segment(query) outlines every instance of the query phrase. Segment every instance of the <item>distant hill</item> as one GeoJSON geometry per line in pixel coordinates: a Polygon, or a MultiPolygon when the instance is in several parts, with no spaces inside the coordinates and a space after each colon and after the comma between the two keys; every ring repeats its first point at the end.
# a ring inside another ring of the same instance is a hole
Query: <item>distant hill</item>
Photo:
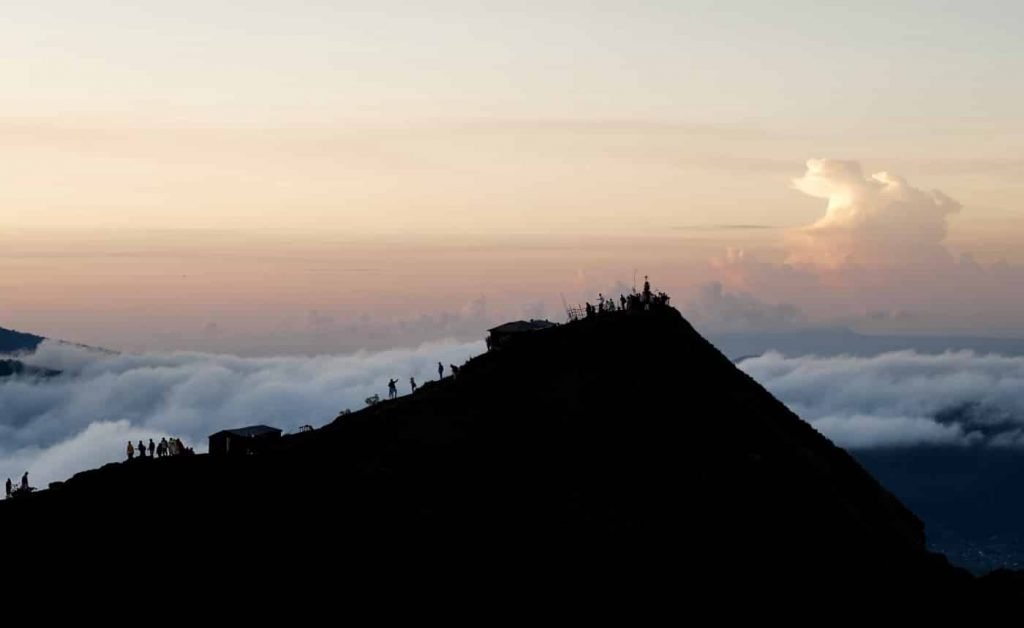
{"type": "Polygon", "coordinates": [[[1006,572],[978,580],[927,550],[923,523],[854,460],[794,414],[699,335],[674,309],[664,308],[649,312],[612,313],[549,329],[530,332],[465,364],[456,377],[424,384],[416,393],[345,415],[319,430],[284,437],[277,446],[256,455],[185,457],[114,464],[80,474],[51,490],[0,503],[0,517],[9,536],[38,553],[126,548],[127,556],[155,541],[194,551],[221,576],[245,564],[274,565],[263,573],[267,583],[282,584],[328,567],[360,575],[370,565],[396,570],[421,565],[435,575],[420,586],[436,585],[452,570],[487,587],[510,591],[544,582],[563,590],[585,584],[680,603],[701,601],[701,591],[802,593],[817,584],[845,594],[855,590],[857,604],[882,592],[998,590],[1020,586],[1020,575],[1006,572]]]}
{"type": "Polygon", "coordinates": [[[16,331],[0,327],[0,355],[5,354],[14,354],[34,351],[45,338],[36,335],[16,331]]]}
{"type": "Polygon", "coordinates": [[[35,366],[27,365],[20,361],[11,357],[3,358],[4,355],[14,356],[35,351],[46,338],[36,335],[0,328],[0,378],[15,376],[44,377],[53,377],[60,374],[60,371],[35,366]]]}
{"type": "Polygon", "coordinates": [[[59,375],[60,371],[27,365],[18,360],[6,359],[0,359],[0,377],[5,377],[19,375],[24,375],[34,377],[53,377],[59,375]]]}
{"type": "Polygon", "coordinates": [[[1024,355],[1024,338],[1000,338],[972,336],[918,335],[885,335],[863,334],[844,328],[817,328],[788,332],[752,332],[709,334],[709,340],[727,356],[737,362],[745,358],[758,356],[768,351],[777,351],[788,356],[814,355],[827,356],[844,354],[865,357],[901,350],[914,350],[921,353],[935,354],[947,351],[969,350],[979,353],[996,353],[1004,355],[1024,355]]]}

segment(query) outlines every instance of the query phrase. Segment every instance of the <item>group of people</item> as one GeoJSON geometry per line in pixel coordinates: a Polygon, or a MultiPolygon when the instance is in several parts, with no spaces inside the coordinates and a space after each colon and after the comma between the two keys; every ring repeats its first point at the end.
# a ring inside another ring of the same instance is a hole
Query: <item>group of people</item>
{"type": "Polygon", "coordinates": [[[652,292],[648,278],[645,275],[642,293],[633,292],[628,295],[620,294],[618,305],[614,298],[607,298],[600,292],[598,296],[598,302],[596,306],[588,302],[585,305],[584,312],[587,318],[606,312],[625,311],[630,312],[651,310],[653,308],[668,306],[670,297],[662,291],[656,293],[652,292]]]}
{"type": "MultiPolygon", "coordinates": [[[[398,384],[399,380],[392,378],[388,380],[388,399],[394,399],[398,397],[398,384]]],[[[414,377],[409,377],[409,384],[411,393],[415,393],[419,386],[416,382],[414,377]]],[[[443,379],[445,369],[442,362],[438,362],[437,368],[439,379],[443,379]]],[[[451,363],[449,367],[453,377],[458,374],[459,367],[451,363]]],[[[369,399],[373,399],[376,395],[367,400],[367,404],[371,405],[369,399]]]]}
{"type": "Polygon", "coordinates": [[[26,493],[30,492],[34,489],[29,486],[28,475],[27,470],[23,475],[21,479],[20,487],[17,489],[14,488],[11,478],[7,478],[6,483],[6,496],[8,499],[19,493],[26,493]]]}
{"type": "Polygon", "coordinates": [[[141,439],[136,447],[131,441],[128,442],[126,450],[128,460],[133,460],[137,455],[140,459],[147,457],[147,449],[149,458],[157,457],[161,458],[169,456],[190,455],[194,453],[193,449],[185,446],[179,438],[172,438],[168,439],[164,436],[158,444],[151,438],[148,443],[148,447],[141,439]]]}

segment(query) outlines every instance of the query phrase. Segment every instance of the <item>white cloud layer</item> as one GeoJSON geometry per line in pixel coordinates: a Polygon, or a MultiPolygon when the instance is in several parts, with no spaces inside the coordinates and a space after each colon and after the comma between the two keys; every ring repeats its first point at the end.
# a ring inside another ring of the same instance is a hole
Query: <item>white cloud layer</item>
{"type": "Polygon", "coordinates": [[[177,435],[200,451],[206,450],[208,435],[225,428],[264,423],[294,432],[302,424],[322,425],[333,419],[341,410],[362,408],[366,397],[376,394],[386,397],[386,380],[397,377],[401,394],[409,392],[409,376],[421,384],[437,377],[436,362],[459,364],[484,350],[483,342],[426,344],[415,349],[308,357],[244,358],[206,353],[110,354],[48,341],[23,361],[64,371],[60,377],[49,379],[11,378],[0,380],[0,480],[11,477],[16,483],[26,469],[33,485],[42,487],[51,481],[64,479],[78,471],[123,458],[127,441],[177,435]]]}
{"type": "Polygon", "coordinates": [[[955,445],[1024,446],[1024,357],[981,355],[966,351],[929,355],[904,350],[868,358],[842,356],[788,358],[776,352],[742,361],[740,367],[763,385],[796,413],[840,446],[852,448],[928,445],[955,445]]]}

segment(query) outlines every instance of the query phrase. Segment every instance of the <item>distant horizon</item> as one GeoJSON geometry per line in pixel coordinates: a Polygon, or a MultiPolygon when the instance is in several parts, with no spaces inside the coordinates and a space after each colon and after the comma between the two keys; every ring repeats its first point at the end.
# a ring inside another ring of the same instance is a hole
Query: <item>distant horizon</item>
{"type": "Polygon", "coordinates": [[[0,192],[0,324],[131,350],[309,351],[342,334],[331,350],[396,346],[473,329],[478,322],[560,311],[561,294],[579,302],[632,283],[633,269],[650,275],[710,331],[769,330],[838,324],[869,333],[1024,334],[1024,86],[1015,80],[1024,45],[1013,25],[1024,21],[1024,6],[980,2],[958,7],[919,0],[889,2],[883,11],[810,2],[607,2],[507,3],[440,0],[427,7],[386,0],[371,6],[349,1],[300,6],[278,0],[219,6],[193,0],[97,6],[56,0],[9,7],[1,30],[7,79],[0,88],[0,154],[7,166],[0,192]]]}

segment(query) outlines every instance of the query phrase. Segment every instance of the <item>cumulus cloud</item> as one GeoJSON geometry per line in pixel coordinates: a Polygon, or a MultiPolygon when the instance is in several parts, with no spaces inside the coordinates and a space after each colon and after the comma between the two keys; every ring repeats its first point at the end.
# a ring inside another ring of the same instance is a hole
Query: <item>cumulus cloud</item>
{"type": "Polygon", "coordinates": [[[827,159],[810,159],[804,176],[793,180],[793,187],[813,197],[827,200],[826,214],[814,223],[791,234],[791,261],[834,266],[850,263],[873,265],[892,263],[927,262],[937,259],[949,260],[949,256],[943,244],[947,233],[947,217],[961,208],[959,203],[939,191],[925,191],[914,187],[901,177],[885,172],[865,176],[858,162],[827,159]]]}
{"type": "Polygon", "coordinates": [[[806,173],[793,182],[797,190],[827,201],[824,214],[812,224],[786,232],[780,249],[745,250],[730,247],[725,254],[710,260],[708,270],[729,292],[745,293],[762,302],[790,304],[802,311],[814,325],[844,325],[864,331],[931,333],[1003,334],[1017,336],[1022,333],[1024,266],[1002,262],[983,265],[966,252],[955,256],[945,245],[948,216],[960,210],[960,204],[940,192],[920,190],[901,178],[886,172],[867,177],[857,162],[823,159],[809,161],[806,173]]]}
{"type": "Polygon", "coordinates": [[[949,445],[1024,446],[1024,357],[976,354],[968,351],[926,355],[907,350],[866,358],[844,356],[788,358],[775,352],[742,361],[740,366],[799,415],[840,446],[852,448],[873,448],[890,446],[949,445]]]}
{"type": "Polygon", "coordinates": [[[176,435],[203,452],[209,434],[226,428],[263,423],[294,432],[302,424],[323,425],[345,408],[361,409],[367,396],[385,393],[387,379],[397,377],[406,392],[410,375],[422,383],[436,377],[436,362],[459,364],[484,350],[482,342],[425,344],[417,348],[309,357],[246,358],[204,353],[114,354],[48,341],[23,361],[64,371],[60,377],[45,379],[19,377],[0,380],[0,478],[17,478],[28,469],[33,485],[44,486],[50,481],[61,480],[78,471],[123,458],[126,441],[176,435]]]}

